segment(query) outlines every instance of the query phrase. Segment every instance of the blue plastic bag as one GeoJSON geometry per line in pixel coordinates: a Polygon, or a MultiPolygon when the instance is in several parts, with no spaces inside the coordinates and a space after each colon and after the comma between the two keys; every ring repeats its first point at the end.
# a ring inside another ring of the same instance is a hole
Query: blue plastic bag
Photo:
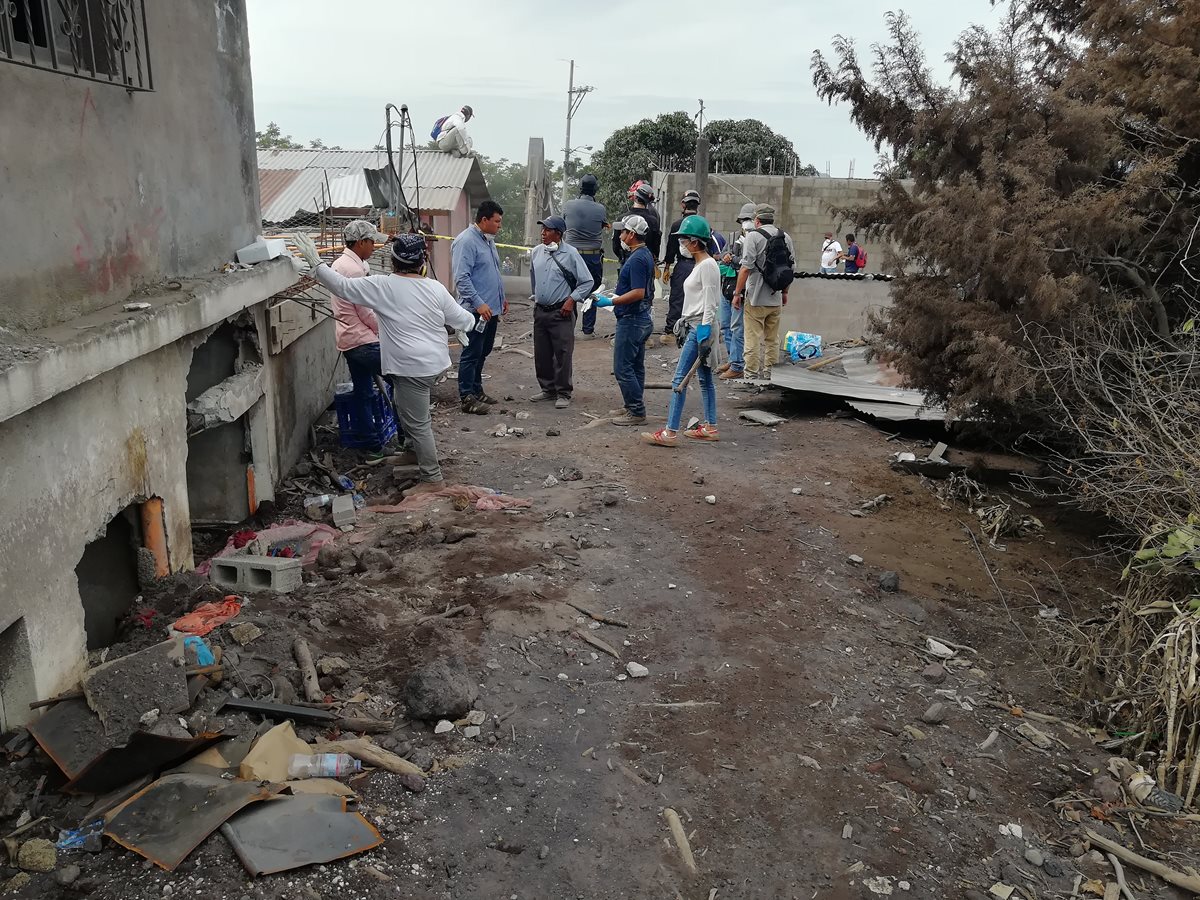
{"type": "Polygon", "coordinates": [[[785,336],[785,350],[793,361],[797,361],[820,357],[822,353],[822,336],[796,331],[788,331],[785,336]]]}
{"type": "Polygon", "coordinates": [[[189,636],[184,639],[185,651],[190,649],[195,653],[197,666],[207,666],[215,664],[215,657],[211,650],[203,639],[197,636],[189,636]]]}

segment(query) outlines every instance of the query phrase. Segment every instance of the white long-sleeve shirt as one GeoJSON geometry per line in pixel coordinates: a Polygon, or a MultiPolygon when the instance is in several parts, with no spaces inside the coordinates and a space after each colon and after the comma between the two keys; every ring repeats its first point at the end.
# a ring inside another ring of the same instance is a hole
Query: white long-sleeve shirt
{"type": "Polygon", "coordinates": [[[721,277],[719,264],[711,255],[695,266],[692,272],[683,283],[684,298],[682,317],[693,324],[701,324],[714,325],[718,320],[721,297],[721,277]]]}
{"type": "Polygon", "coordinates": [[[450,367],[446,326],[469,332],[475,325],[474,317],[457,303],[443,285],[433,279],[396,275],[376,275],[359,278],[346,278],[322,263],[312,273],[315,279],[336,295],[353,304],[367,307],[375,311],[379,319],[382,373],[408,377],[425,377],[439,374],[450,367]]]}

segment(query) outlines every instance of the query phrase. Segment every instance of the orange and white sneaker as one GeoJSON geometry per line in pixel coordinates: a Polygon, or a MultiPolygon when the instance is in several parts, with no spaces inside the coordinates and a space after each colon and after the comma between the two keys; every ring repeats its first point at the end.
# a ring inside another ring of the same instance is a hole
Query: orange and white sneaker
{"type": "Polygon", "coordinates": [[[705,423],[700,423],[695,428],[689,429],[684,432],[685,437],[690,439],[713,442],[719,441],[719,432],[716,426],[705,423]]]}
{"type": "Polygon", "coordinates": [[[641,435],[641,440],[646,443],[658,446],[673,448],[678,447],[678,436],[676,432],[668,431],[665,427],[652,433],[644,431],[641,435]]]}

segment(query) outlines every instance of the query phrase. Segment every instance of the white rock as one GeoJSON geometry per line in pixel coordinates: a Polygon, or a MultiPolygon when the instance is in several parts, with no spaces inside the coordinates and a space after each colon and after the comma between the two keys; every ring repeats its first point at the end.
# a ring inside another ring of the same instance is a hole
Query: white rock
{"type": "Polygon", "coordinates": [[[435,734],[442,734],[450,732],[454,730],[454,724],[448,720],[440,720],[436,725],[434,730],[435,734]]]}
{"type": "Polygon", "coordinates": [[[551,488],[556,486],[559,484],[559,480],[553,475],[548,475],[543,483],[543,487],[547,488],[551,488]]]}
{"type": "Polygon", "coordinates": [[[890,879],[882,876],[864,879],[863,884],[873,893],[878,895],[889,896],[893,893],[892,885],[890,879]]]}
{"type": "Polygon", "coordinates": [[[705,502],[711,505],[715,505],[717,501],[715,495],[708,495],[704,498],[705,502]]]}
{"type": "Polygon", "coordinates": [[[899,881],[897,886],[903,891],[907,891],[911,890],[911,884],[907,881],[901,880],[903,881],[899,881]]]}
{"type": "Polygon", "coordinates": [[[464,737],[471,739],[478,738],[481,730],[478,726],[471,725],[465,727],[463,730],[464,737]]]}
{"type": "Polygon", "coordinates": [[[471,710],[468,714],[466,718],[469,724],[473,726],[481,726],[487,721],[487,713],[482,710],[471,710]]]}
{"type": "Polygon", "coordinates": [[[677,585],[674,583],[669,583],[668,585],[668,589],[672,590],[676,589],[677,585]]]}
{"type": "Polygon", "coordinates": [[[623,673],[616,675],[616,680],[622,682],[628,679],[628,675],[623,673]]]}
{"type": "Polygon", "coordinates": [[[932,638],[927,638],[926,647],[928,652],[941,659],[948,659],[952,658],[956,655],[956,651],[944,644],[932,638]]]}
{"type": "Polygon", "coordinates": [[[629,676],[633,678],[642,678],[648,676],[649,672],[648,668],[636,662],[631,661],[627,663],[626,670],[629,676]]]}
{"type": "Polygon", "coordinates": [[[848,562],[854,565],[862,565],[864,562],[864,558],[856,554],[852,554],[846,558],[848,562]]]}
{"type": "Polygon", "coordinates": [[[570,676],[564,673],[559,673],[557,676],[558,680],[563,681],[568,681],[570,676]]]}
{"type": "Polygon", "coordinates": [[[811,757],[804,755],[798,756],[798,761],[803,765],[816,771],[820,771],[821,767],[818,761],[811,757]]]}
{"type": "Polygon", "coordinates": [[[795,487],[790,490],[793,495],[802,495],[804,490],[800,487],[795,487]]]}
{"type": "Polygon", "coordinates": [[[1023,829],[1021,825],[1013,823],[999,825],[999,830],[1000,834],[1018,839],[1023,839],[1023,829]]]}

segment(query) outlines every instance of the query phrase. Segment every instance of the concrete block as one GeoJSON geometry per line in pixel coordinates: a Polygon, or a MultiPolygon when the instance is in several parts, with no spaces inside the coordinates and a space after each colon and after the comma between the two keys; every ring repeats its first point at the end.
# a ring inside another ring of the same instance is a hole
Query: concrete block
{"type": "Polygon", "coordinates": [[[224,588],[246,591],[267,591],[275,593],[289,593],[302,584],[302,560],[295,558],[274,557],[253,555],[223,557],[213,560],[210,570],[210,581],[224,588]]]}
{"type": "Polygon", "coordinates": [[[335,527],[341,528],[355,524],[357,516],[352,495],[348,494],[343,494],[334,498],[332,506],[332,516],[335,527]]]}

